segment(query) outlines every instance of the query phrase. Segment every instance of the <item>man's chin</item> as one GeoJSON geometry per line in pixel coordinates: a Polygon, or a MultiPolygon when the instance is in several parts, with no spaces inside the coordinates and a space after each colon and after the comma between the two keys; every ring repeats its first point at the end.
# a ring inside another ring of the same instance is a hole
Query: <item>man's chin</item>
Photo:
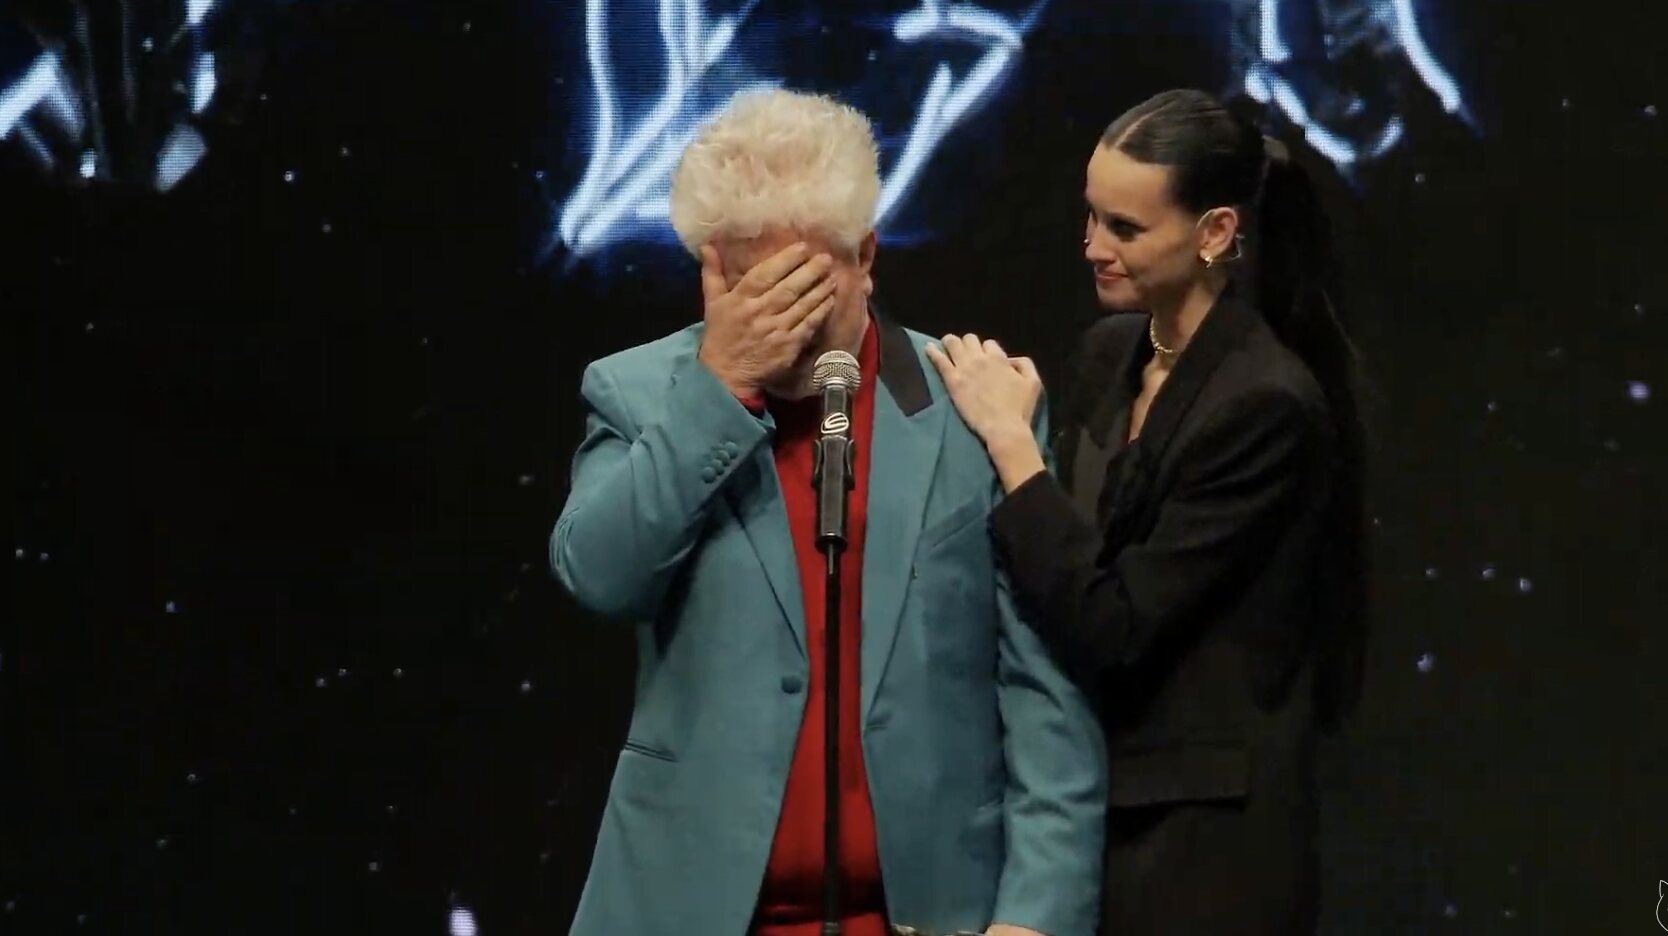
{"type": "Polygon", "coordinates": [[[787,369],[764,387],[766,393],[780,400],[789,401],[801,400],[814,395],[813,374],[819,349],[813,348],[807,350],[787,369]]]}
{"type": "Polygon", "coordinates": [[[765,386],[765,393],[770,397],[787,402],[794,402],[812,397],[815,392],[808,376],[802,379],[782,381],[765,386]]]}

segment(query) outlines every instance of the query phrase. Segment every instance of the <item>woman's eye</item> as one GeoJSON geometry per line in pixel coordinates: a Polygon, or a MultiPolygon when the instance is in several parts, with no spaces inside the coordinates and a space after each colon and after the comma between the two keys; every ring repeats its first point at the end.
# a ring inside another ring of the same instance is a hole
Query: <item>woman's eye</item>
{"type": "Polygon", "coordinates": [[[1104,228],[1116,238],[1123,241],[1133,240],[1142,230],[1128,220],[1112,217],[1101,217],[1091,209],[1087,214],[1086,227],[1091,236],[1096,229],[1104,228]]]}

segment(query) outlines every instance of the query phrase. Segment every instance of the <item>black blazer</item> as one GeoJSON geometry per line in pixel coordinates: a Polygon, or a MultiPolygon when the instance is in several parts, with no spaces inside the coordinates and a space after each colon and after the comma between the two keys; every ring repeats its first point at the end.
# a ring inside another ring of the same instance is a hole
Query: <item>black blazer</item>
{"type": "MultiPolygon", "coordinates": [[[[1151,357],[1147,315],[1117,314],[1089,330],[1060,401],[1055,450],[1065,483],[1044,472],[1012,492],[992,513],[992,530],[1029,618],[1062,656],[1094,669],[1111,759],[1108,875],[1139,865],[1152,878],[1129,884],[1130,899],[1191,906],[1247,901],[1281,905],[1266,926],[1254,919],[1261,910],[1237,907],[1219,918],[1233,932],[1295,932],[1309,925],[1284,914],[1294,903],[1312,907],[1311,775],[1317,635],[1331,623],[1332,573],[1328,566],[1336,446],[1324,394],[1306,366],[1278,340],[1259,313],[1228,293],[1207,316],[1149,409],[1140,437],[1107,465],[1094,451],[1120,451],[1143,366],[1151,357]],[[1187,832],[1165,831],[1165,822],[1188,822],[1182,804],[1217,804],[1228,809],[1187,832]],[[1119,812],[1144,809],[1149,817],[1120,833],[1119,812]]],[[[1156,909],[1140,922],[1109,892],[1106,932],[1204,931],[1208,925],[1175,924],[1172,910],[1156,909]]]]}

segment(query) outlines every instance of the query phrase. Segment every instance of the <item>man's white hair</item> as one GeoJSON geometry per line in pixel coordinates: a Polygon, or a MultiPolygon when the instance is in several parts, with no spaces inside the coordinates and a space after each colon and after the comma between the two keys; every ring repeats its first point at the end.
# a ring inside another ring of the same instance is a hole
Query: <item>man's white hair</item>
{"type": "Polygon", "coordinates": [[[778,90],[738,95],[720,115],[703,127],[684,152],[671,180],[670,220],[681,242],[692,253],[715,238],[754,238],[768,228],[821,234],[842,250],[855,250],[870,230],[880,191],[877,150],[869,120],[860,112],[825,96],[778,90]]]}

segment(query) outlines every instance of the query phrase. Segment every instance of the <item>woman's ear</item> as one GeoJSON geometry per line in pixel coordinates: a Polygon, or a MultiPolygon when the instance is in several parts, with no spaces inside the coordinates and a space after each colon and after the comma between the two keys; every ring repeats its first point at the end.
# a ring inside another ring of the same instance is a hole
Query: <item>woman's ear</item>
{"type": "Polygon", "coordinates": [[[1238,211],[1230,206],[1208,210],[1200,219],[1196,226],[1198,237],[1198,251],[1201,260],[1213,261],[1231,258],[1236,252],[1235,238],[1239,235],[1240,217],[1238,211]]]}

